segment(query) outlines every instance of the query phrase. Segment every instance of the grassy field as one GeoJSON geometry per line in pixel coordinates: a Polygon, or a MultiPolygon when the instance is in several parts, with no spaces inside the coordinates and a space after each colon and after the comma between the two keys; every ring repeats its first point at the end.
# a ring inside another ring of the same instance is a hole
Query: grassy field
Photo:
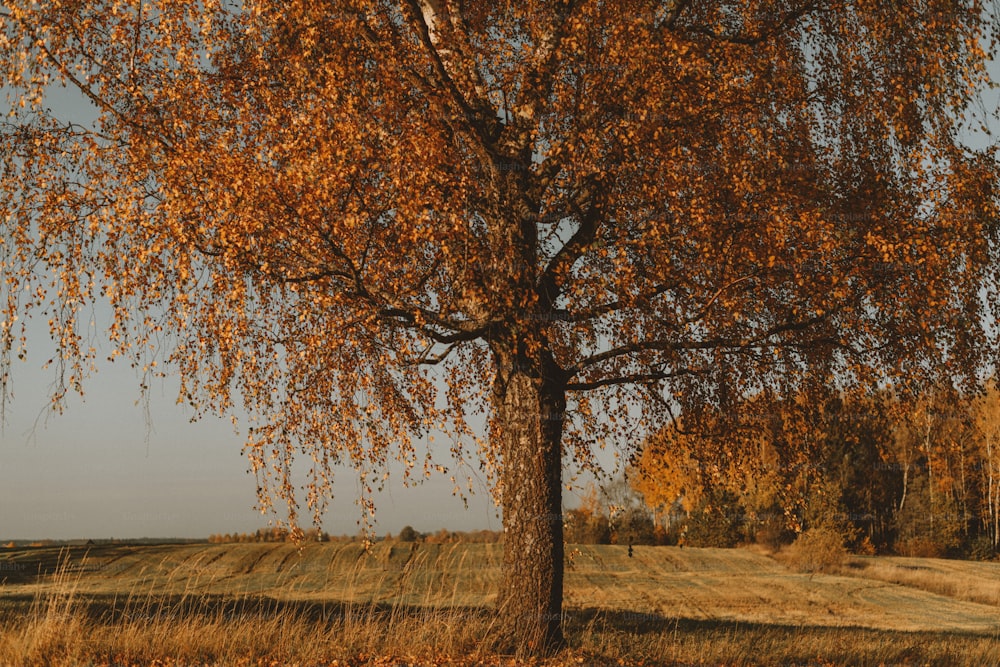
{"type": "MultiPolygon", "coordinates": [[[[359,544],[333,543],[296,546],[281,544],[206,544],[0,549],[0,665],[127,665],[160,662],[165,665],[506,664],[513,660],[494,654],[490,642],[501,555],[500,545],[379,543],[367,554],[359,544]]],[[[588,545],[568,548],[565,594],[565,624],[571,648],[544,664],[873,664],[1000,664],[1000,564],[901,558],[851,558],[837,574],[801,574],[762,553],[746,550],[638,547],[629,559],[626,547],[588,545]]]]}

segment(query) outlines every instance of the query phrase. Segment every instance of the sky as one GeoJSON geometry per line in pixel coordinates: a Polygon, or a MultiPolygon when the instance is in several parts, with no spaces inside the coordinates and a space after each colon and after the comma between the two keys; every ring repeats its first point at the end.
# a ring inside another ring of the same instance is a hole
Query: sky
{"type": "MultiPolygon", "coordinates": [[[[254,531],[285,515],[263,515],[255,509],[257,483],[241,450],[246,434],[236,431],[228,418],[208,416],[192,424],[190,407],[175,404],[178,384],[173,378],[151,386],[148,401],[140,401],[140,379],[126,363],[103,363],[84,384],[84,399],[72,395],[62,415],[48,411],[52,371],[41,369],[55,349],[42,322],[30,327],[27,359],[12,361],[11,375],[14,397],[5,407],[0,432],[0,544],[10,540],[167,537],[202,538],[215,534],[254,531]]],[[[439,474],[410,489],[401,483],[402,466],[390,467],[391,476],[383,492],[376,495],[376,534],[397,533],[407,524],[419,531],[501,529],[500,514],[482,483],[466,503],[451,494],[455,484],[439,474]]],[[[336,474],[331,503],[321,525],[331,535],[356,534],[361,530],[357,474],[346,466],[336,474]]],[[[51,88],[45,104],[62,118],[89,125],[96,117],[95,109],[85,97],[64,88],[51,88]]],[[[0,86],[0,114],[7,111],[4,89],[0,86]]],[[[112,347],[107,343],[97,358],[105,358],[112,347]]]]}
{"type": "MultiPolygon", "coordinates": [[[[177,382],[170,378],[152,386],[148,402],[138,401],[140,380],[125,363],[104,363],[84,385],[84,399],[73,397],[61,416],[47,411],[51,371],[40,370],[51,344],[42,332],[34,332],[25,361],[14,361],[12,372],[14,400],[8,403],[0,439],[0,542],[15,539],[133,538],[148,537],[206,537],[212,533],[253,532],[275,518],[255,511],[257,484],[241,451],[244,438],[227,419],[207,417],[191,424],[192,409],[175,403],[177,382]]],[[[420,531],[500,529],[502,523],[485,487],[469,498],[468,510],[451,492],[453,484],[440,475],[414,488],[405,488],[395,475],[377,498],[376,533],[396,533],[407,524],[420,531]]],[[[336,478],[333,502],[321,527],[331,534],[357,534],[361,512],[355,504],[357,485],[353,471],[345,467],[336,478]]]]}

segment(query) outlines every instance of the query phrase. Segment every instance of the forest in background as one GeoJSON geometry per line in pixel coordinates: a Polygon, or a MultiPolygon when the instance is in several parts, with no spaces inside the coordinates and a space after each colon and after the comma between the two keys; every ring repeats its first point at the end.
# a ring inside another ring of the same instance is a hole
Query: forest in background
{"type": "Polygon", "coordinates": [[[1000,393],[994,384],[985,394],[970,396],[950,387],[938,387],[915,398],[903,398],[889,391],[873,394],[833,392],[823,400],[761,392],[740,416],[716,414],[696,424],[679,420],[647,440],[623,479],[589,491],[579,508],[566,512],[567,543],[671,544],[726,547],[755,542],[777,549],[807,534],[821,534],[855,553],[987,559],[996,557],[1000,538],[1000,393]]]}

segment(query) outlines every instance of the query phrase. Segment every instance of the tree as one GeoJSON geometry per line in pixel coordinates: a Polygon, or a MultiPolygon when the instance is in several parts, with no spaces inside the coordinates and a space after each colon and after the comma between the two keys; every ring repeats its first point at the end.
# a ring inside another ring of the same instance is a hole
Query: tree
{"type": "Polygon", "coordinates": [[[901,459],[916,455],[907,481],[909,488],[904,502],[900,502],[897,517],[899,536],[898,550],[904,553],[935,555],[954,553],[969,543],[969,529],[975,530],[976,522],[972,509],[979,504],[974,498],[979,496],[972,460],[978,432],[974,415],[975,403],[946,385],[929,389],[920,399],[903,405],[896,427],[895,443],[901,459]]]}
{"type": "Polygon", "coordinates": [[[407,0],[34,3],[9,0],[0,9],[0,72],[13,103],[3,126],[0,186],[4,294],[3,363],[25,353],[25,314],[47,319],[57,345],[55,405],[88,374],[96,356],[86,315],[100,298],[112,304],[115,351],[148,374],[179,373],[182,400],[225,413],[240,399],[253,416],[246,447],[264,507],[283,498],[295,525],[298,496],[291,470],[297,454],[311,461],[306,507],[319,516],[331,491],[331,466],[344,460],[359,470],[364,510],[390,456],[412,468],[446,470],[421,444],[429,429],[444,430],[454,441],[452,466],[482,466],[502,507],[505,545],[499,607],[507,639],[521,650],[540,651],[561,644],[563,547],[561,497],[563,453],[594,469],[594,448],[609,443],[627,447],[679,408],[695,423],[700,410],[726,410],[777,380],[807,392],[821,375],[856,384],[942,369],[967,379],[988,354],[977,285],[994,285],[995,163],[958,143],[997,31],[981,3],[741,2],[539,0],[489,3],[407,0]],[[63,118],[49,110],[48,93],[61,84],[77,89],[94,107],[94,123],[63,118]],[[489,419],[485,434],[476,430],[476,414],[489,419]]]}
{"type": "MultiPolygon", "coordinates": [[[[677,489],[678,483],[676,460],[686,461],[687,476],[679,483],[696,491],[696,517],[700,523],[721,524],[718,515],[743,516],[747,535],[776,546],[788,540],[792,533],[819,527],[839,533],[850,548],[857,550],[889,549],[902,495],[902,466],[893,458],[903,440],[898,436],[904,411],[889,394],[863,388],[851,393],[830,388],[825,394],[818,391],[787,396],[764,392],[747,401],[738,423],[716,414],[711,431],[686,434],[680,429],[667,427],[651,435],[644,443],[637,470],[643,488],[677,489]]],[[[973,463],[959,461],[954,467],[973,469],[973,463]]],[[[734,542],[735,537],[723,540],[712,536],[715,544],[734,542]]],[[[717,533],[728,534],[723,526],[717,533]]]]}
{"type": "Polygon", "coordinates": [[[636,485],[652,507],[671,506],[679,501],[686,513],[681,530],[689,544],[697,546],[732,546],[744,539],[759,539],[777,547],[802,527],[802,514],[808,504],[810,490],[827,463],[822,446],[824,433],[816,418],[826,397],[816,389],[810,393],[781,396],[772,391],[761,392],[745,401],[738,416],[703,411],[693,428],[684,416],[650,435],[644,442],[635,467],[636,485]]]}
{"type": "Polygon", "coordinates": [[[824,460],[826,464],[823,474],[831,481],[836,502],[843,510],[841,533],[847,538],[847,545],[855,550],[874,549],[887,550],[891,545],[893,519],[902,494],[902,477],[898,465],[887,465],[892,456],[894,424],[891,420],[892,407],[889,395],[847,396],[844,400],[831,402],[822,413],[821,423],[824,433],[824,460]]]}
{"type": "MultiPolygon", "coordinates": [[[[606,517],[606,523],[609,533],[609,542],[620,545],[633,544],[654,544],[654,525],[653,516],[640,492],[634,488],[626,470],[625,475],[601,485],[597,500],[598,514],[602,519],[606,517]]],[[[585,507],[592,503],[588,502],[581,506],[585,507]]]]}
{"type": "Polygon", "coordinates": [[[567,544],[611,544],[611,525],[600,494],[596,486],[592,482],[583,493],[579,506],[575,509],[570,509],[564,512],[564,539],[567,544]]]}
{"type": "Polygon", "coordinates": [[[982,533],[988,537],[992,550],[996,552],[1000,539],[1000,394],[994,377],[990,383],[986,393],[972,403],[971,412],[978,435],[980,469],[981,508],[979,513],[981,518],[982,533]]]}

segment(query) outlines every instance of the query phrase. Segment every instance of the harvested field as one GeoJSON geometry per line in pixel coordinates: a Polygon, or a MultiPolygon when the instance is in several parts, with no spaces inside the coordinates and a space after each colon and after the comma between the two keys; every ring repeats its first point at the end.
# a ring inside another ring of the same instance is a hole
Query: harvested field
{"type": "MultiPolygon", "coordinates": [[[[360,664],[379,664],[372,656],[408,654],[415,663],[440,652],[466,665],[490,660],[488,641],[500,572],[501,545],[385,542],[366,552],[360,544],[201,544],[8,549],[0,552],[0,618],[10,631],[0,642],[0,664],[32,664],[13,659],[40,627],[90,635],[78,641],[74,655],[109,654],[141,659],[155,657],[228,664],[233,652],[305,664],[367,656],[360,664]],[[306,654],[294,646],[296,635],[330,634],[306,654]],[[167,638],[185,634],[215,634],[215,643],[190,638],[188,647],[167,638]]],[[[800,660],[828,664],[879,662],[954,664],[1000,661],[1000,564],[904,558],[851,558],[838,574],[801,574],[762,553],[747,550],[636,547],[630,559],[624,546],[583,545],[567,548],[565,623],[572,648],[553,665],[625,660],[645,663],[762,664],[800,660]]]]}

